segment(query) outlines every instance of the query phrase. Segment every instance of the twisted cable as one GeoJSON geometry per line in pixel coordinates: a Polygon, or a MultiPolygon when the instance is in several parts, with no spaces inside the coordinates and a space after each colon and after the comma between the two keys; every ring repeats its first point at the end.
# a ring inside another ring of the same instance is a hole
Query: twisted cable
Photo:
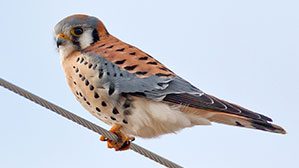
{"type": "MultiPolygon", "coordinates": [[[[104,136],[109,139],[115,141],[117,140],[117,136],[103,128],[89,121],[70,112],[44,99],[25,90],[1,78],[0,79],[0,86],[4,87],[5,88],[38,104],[64,117],[76,123],[97,133],[104,136]]],[[[130,149],[150,159],[167,167],[172,168],[181,168],[183,167],[179,165],[150,151],[140,146],[133,143],[130,145],[130,149]]]]}

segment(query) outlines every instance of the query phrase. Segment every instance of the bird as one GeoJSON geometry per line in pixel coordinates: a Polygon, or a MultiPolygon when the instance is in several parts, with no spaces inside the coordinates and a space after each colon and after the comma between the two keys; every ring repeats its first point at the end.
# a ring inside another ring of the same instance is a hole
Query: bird
{"type": "Polygon", "coordinates": [[[235,126],[254,129],[276,133],[286,134],[286,131],[281,127],[272,123],[272,119],[266,116],[208,94],[199,89],[181,77],[177,75],[153,57],[134,46],[124,42],[109,33],[102,21],[96,17],[83,14],[75,14],[65,18],[58,22],[54,28],[54,38],[56,42],[63,70],[65,74],[67,82],[72,92],[83,107],[94,116],[105,123],[111,126],[110,132],[114,133],[118,137],[117,141],[110,140],[103,136],[99,137],[101,141],[107,141],[108,148],[112,148],[118,151],[123,151],[129,149],[131,143],[136,137],[147,138],[153,138],[164,134],[175,133],[182,129],[199,125],[209,125],[213,122],[235,126]]]}

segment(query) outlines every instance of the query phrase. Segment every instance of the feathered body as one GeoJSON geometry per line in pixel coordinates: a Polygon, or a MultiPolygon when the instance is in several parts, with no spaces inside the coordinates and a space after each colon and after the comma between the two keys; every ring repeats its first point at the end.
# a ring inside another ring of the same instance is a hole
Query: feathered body
{"type": "Polygon", "coordinates": [[[270,123],[272,120],[265,116],[207,94],[197,88],[182,78],[178,76],[152,57],[139,49],[120,40],[108,33],[103,23],[96,18],[84,15],[75,15],[67,18],[58,23],[55,30],[58,39],[64,39],[58,44],[63,67],[69,86],[79,102],[93,115],[104,122],[110,125],[122,125],[121,130],[125,134],[149,138],[178,131],[178,130],[196,125],[208,125],[212,122],[216,122],[231,125],[256,129],[278,133],[286,133],[281,127],[270,123]],[[82,32],[76,29],[78,27],[82,28],[82,32]],[[76,34],[71,31],[80,32],[76,34]]]}

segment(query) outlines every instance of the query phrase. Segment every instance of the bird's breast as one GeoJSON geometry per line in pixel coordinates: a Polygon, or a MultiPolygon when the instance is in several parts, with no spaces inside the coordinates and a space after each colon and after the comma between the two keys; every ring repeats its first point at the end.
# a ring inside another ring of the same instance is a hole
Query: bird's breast
{"type": "Polygon", "coordinates": [[[118,92],[118,88],[111,87],[113,82],[110,79],[111,74],[104,68],[108,65],[107,62],[101,62],[101,60],[91,56],[82,54],[74,54],[74,55],[64,60],[62,65],[65,72],[68,84],[73,93],[82,106],[94,116],[106,123],[110,125],[117,124],[122,125],[122,131],[127,134],[146,138],[155,137],[163,134],[175,132],[183,128],[192,126],[193,125],[189,116],[181,112],[178,108],[164,103],[151,100],[144,97],[138,97],[127,94],[125,95],[118,92]]]}
{"type": "Polygon", "coordinates": [[[102,66],[103,62],[99,62],[99,60],[87,55],[77,54],[63,61],[63,68],[65,72],[68,85],[78,101],[80,102],[83,107],[93,115],[107,124],[111,125],[116,124],[127,125],[128,121],[126,116],[124,112],[126,109],[122,105],[127,102],[126,98],[121,97],[116,93],[112,93],[106,79],[107,74],[102,66]]]}

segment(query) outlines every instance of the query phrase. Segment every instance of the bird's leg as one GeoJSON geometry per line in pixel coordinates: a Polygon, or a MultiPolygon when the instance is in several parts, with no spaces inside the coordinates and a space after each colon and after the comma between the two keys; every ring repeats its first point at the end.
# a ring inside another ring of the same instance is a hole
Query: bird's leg
{"type": "Polygon", "coordinates": [[[134,141],[135,138],[134,137],[130,137],[121,132],[120,130],[122,126],[118,124],[114,124],[110,130],[108,130],[116,135],[117,135],[118,139],[117,141],[110,140],[103,136],[100,137],[100,140],[103,141],[107,141],[107,144],[108,148],[113,148],[117,151],[123,151],[129,149],[130,147],[131,142],[134,141]]]}

